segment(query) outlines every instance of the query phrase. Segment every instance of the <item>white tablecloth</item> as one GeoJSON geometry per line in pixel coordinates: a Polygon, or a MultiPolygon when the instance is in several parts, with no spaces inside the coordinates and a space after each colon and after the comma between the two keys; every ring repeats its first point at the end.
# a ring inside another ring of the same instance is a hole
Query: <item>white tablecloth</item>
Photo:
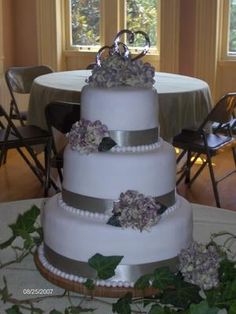
{"type": "MultiPolygon", "coordinates": [[[[23,294],[23,289],[53,289],[53,295],[58,294],[63,292],[63,290],[53,285],[42,277],[35,267],[32,256],[28,256],[19,264],[13,264],[4,269],[0,270],[0,290],[3,286],[3,276],[6,276],[8,284],[9,291],[13,293],[13,297],[25,299],[29,296],[23,294]]],[[[208,241],[211,234],[215,232],[226,231],[236,233],[236,212],[228,210],[193,204],[192,204],[194,223],[194,239],[200,242],[204,242],[208,241]]],[[[15,222],[18,214],[24,212],[34,204],[40,207],[42,207],[44,200],[42,199],[34,199],[0,204],[0,244],[11,236],[11,231],[8,227],[8,225],[15,222]]],[[[92,300],[83,301],[82,307],[96,308],[95,314],[111,314],[112,312],[110,303],[114,303],[116,300],[108,299],[101,299],[98,302],[96,298],[92,300]]],[[[70,305],[68,299],[65,297],[61,299],[48,299],[37,305],[48,313],[54,308],[61,310],[70,305]]],[[[0,261],[3,263],[15,257],[11,249],[0,250],[0,261]]],[[[10,308],[11,304],[4,304],[0,299],[0,313],[3,313],[3,309],[10,308]]],[[[31,295],[31,297],[36,297],[40,295],[31,295]]],[[[77,305],[79,300],[75,301],[77,305]]]]}
{"type": "MultiPolygon", "coordinates": [[[[171,140],[172,137],[180,132],[182,128],[191,127],[197,127],[212,107],[212,102],[211,95],[208,84],[201,80],[190,77],[168,73],[156,72],[155,77],[155,84],[154,86],[157,90],[159,97],[159,110],[160,132],[161,136],[166,140],[171,140]]],[[[57,72],[36,78],[32,87],[29,104],[29,123],[40,127],[46,129],[46,123],[44,113],[45,106],[52,101],[60,100],[65,101],[80,102],[80,94],[82,87],[86,84],[85,80],[89,77],[91,71],[87,70],[80,70],[76,71],[57,72]]]]}

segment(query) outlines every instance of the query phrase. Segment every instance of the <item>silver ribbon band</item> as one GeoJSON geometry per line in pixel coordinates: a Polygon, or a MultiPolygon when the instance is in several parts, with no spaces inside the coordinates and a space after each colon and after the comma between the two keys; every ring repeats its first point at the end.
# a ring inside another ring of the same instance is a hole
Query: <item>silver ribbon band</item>
{"type": "MultiPolygon", "coordinates": [[[[110,210],[111,211],[113,207],[113,202],[118,200],[108,199],[98,198],[79,194],[63,189],[62,192],[62,198],[64,202],[68,205],[79,209],[84,210],[95,213],[104,213],[110,210]]],[[[162,196],[155,197],[156,200],[167,207],[169,207],[175,204],[175,192],[174,190],[162,196]]]]}
{"type": "Polygon", "coordinates": [[[93,197],[79,194],[69,191],[62,189],[62,198],[65,203],[70,206],[83,210],[89,211],[95,213],[103,213],[110,209],[112,209],[114,200],[110,199],[106,199],[98,198],[93,197]]]}
{"type": "Polygon", "coordinates": [[[152,144],[158,141],[158,128],[154,128],[150,129],[142,130],[129,131],[121,130],[123,131],[117,130],[109,130],[109,134],[112,139],[116,142],[118,146],[134,146],[147,145],[152,144]]]}
{"type": "MultiPolygon", "coordinates": [[[[61,255],[56,252],[50,248],[44,243],[44,253],[46,258],[51,265],[60,270],[67,273],[87,278],[97,279],[97,275],[95,270],[89,266],[88,262],[83,262],[71,259],[61,255]]],[[[176,271],[176,267],[178,260],[178,256],[173,258],[162,261],[157,262],[134,265],[118,265],[115,271],[115,275],[111,280],[134,282],[143,275],[153,272],[156,268],[164,267],[165,266],[169,267],[171,271],[176,271]]]]}

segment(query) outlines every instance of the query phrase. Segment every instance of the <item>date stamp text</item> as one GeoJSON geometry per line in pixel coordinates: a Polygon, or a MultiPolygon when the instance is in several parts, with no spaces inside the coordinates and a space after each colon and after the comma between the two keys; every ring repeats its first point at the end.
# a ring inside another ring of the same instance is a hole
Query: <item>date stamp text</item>
{"type": "Polygon", "coordinates": [[[52,295],[53,293],[53,289],[51,288],[43,289],[31,288],[29,289],[28,287],[27,289],[23,289],[23,294],[26,295],[52,295]]]}

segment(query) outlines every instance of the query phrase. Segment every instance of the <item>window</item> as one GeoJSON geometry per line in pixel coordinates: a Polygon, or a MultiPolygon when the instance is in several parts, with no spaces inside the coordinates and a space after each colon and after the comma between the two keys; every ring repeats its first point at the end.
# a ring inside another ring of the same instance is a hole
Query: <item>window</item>
{"type": "Polygon", "coordinates": [[[222,11],[223,16],[222,17],[222,55],[223,59],[231,59],[236,57],[236,0],[223,0],[222,3],[223,4],[222,11]]]}
{"type": "MultiPolygon", "coordinates": [[[[141,30],[148,34],[151,44],[151,49],[157,49],[157,40],[158,18],[159,20],[158,11],[158,0],[126,0],[125,28],[132,30],[141,30]]],[[[138,38],[134,46],[138,47],[142,47],[142,38],[138,38]]]]}
{"type": "Polygon", "coordinates": [[[228,33],[228,53],[231,54],[236,54],[236,0],[230,0],[229,14],[228,33]]]}
{"type": "MultiPolygon", "coordinates": [[[[137,30],[141,30],[147,33],[151,42],[151,48],[150,52],[157,55],[158,48],[159,11],[159,0],[115,0],[111,1],[105,0],[67,0],[66,20],[69,25],[67,29],[67,50],[93,51],[97,51],[99,47],[111,44],[116,33],[120,30],[126,28],[134,31],[137,30]]],[[[132,47],[134,52],[138,52],[143,46],[143,39],[141,35],[138,35],[132,47]]]]}
{"type": "Polygon", "coordinates": [[[100,0],[70,0],[70,19],[71,45],[75,47],[83,46],[87,47],[92,46],[98,46],[100,43],[100,22],[101,18],[100,11],[100,0]]]}

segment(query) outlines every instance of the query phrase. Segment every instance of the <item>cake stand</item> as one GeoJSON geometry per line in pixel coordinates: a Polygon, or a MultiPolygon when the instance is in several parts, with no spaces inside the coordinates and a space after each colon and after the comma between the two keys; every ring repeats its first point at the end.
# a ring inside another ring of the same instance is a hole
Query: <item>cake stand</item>
{"type": "Polygon", "coordinates": [[[35,264],[42,276],[52,283],[66,290],[93,297],[94,296],[98,297],[115,298],[119,298],[123,296],[128,293],[132,293],[132,297],[142,297],[156,295],[158,292],[158,290],[153,288],[146,288],[142,290],[130,287],[129,288],[123,287],[113,287],[95,286],[95,288],[91,290],[85,287],[83,283],[76,282],[59,276],[51,272],[43,266],[39,258],[37,250],[34,256],[34,260],[35,264]]]}

